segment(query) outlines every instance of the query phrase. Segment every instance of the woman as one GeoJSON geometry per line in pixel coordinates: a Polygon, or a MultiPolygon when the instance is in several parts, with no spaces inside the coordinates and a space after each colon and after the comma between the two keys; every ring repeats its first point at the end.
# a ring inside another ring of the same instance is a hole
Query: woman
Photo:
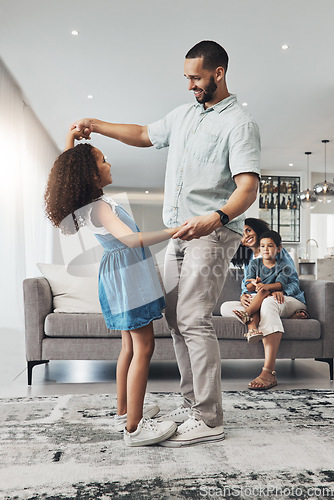
{"type": "MultiPolygon", "coordinates": [[[[306,308],[294,309],[284,303],[284,296],[282,291],[276,291],[269,297],[264,300],[260,312],[261,318],[259,328],[263,334],[262,343],[263,341],[265,359],[263,368],[261,374],[252,381],[250,383],[248,387],[254,390],[266,390],[277,385],[276,373],[274,369],[278,350],[283,332],[283,327],[280,317],[290,317],[294,319],[305,319],[309,317],[306,308]]],[[[244,232],[240,247],[231,262],[238,267],[244,266],[244,277],[241,287],[241,294],[240,301],[226,302],[222,304],[221,309],[222,316],[229,317],[236,317],[232,310],[248,307],[252,299],[252,295],[248,293],[245,278],[250,261],[256,258],[260,257],[260,246],[259,242],[261,234],[269,230],[269,225],[261,219],[247,218],[245,221],[244,232]]],[[[277,256],[277,260],[290,266],[293,271],[290,278],[297,283],[299,282],[298,275],[293,260],[288,253],[283,247],[277,256]]]]}

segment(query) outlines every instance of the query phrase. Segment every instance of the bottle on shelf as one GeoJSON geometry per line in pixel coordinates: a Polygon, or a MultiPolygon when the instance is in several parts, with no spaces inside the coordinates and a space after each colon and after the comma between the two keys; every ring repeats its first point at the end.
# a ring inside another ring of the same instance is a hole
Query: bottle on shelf
{"type": "Polygon", "coordinates": [[[275,201],[275,207],[273,208],[278,209],[279,204],[278,201],[278,196],[277,194],[275,201]]]}
{"type": "Polygon", "coordinates": [[[287,192],[288,194],[292,194],[292,185],[290,181],[287,186],[287,192]]]}
{"type": "Polygon", "coordinates": [[[292,185],[292,193],[296,193],[296,195],[298,191],[298,187],[295,179],[292,185]]]}
{"type": "Polygon", "coordinates": [[[275,207],[274,197],[272,193],[270,203],[269,202],[269,207],[270,209],[274,209],[275,207]]]}
{"type": "Polygon", "coordinates": [[[283,195],[282,200],[280,204],[280,209],[286,209],[287,207],[286,200],[285,202],[285,198],[283,195]]]}
{"type": "Polygon", "coordinates": [[[264,205],[265,210],[268,210],[268,197],[266,194],[265,198],[264,205]]]}
{"type": "Polygon", "coordinates": [[[288,199],[286,207],[289,211],[291,208],[291,198],[292,197],[288,196],[288,199]]]}
{"type": "Polygon", "coordinates": [[[263,198],[260,194],[259,203],[259,208],[262,209],[264,208],[264,205],[263,198]]]}
{"type": "Polygon", "coordinates": [[[287,192],[287,188],[286,183],[285,181],[281,183],[280,188],[280,192],[284,194],[287,192]]]}
{"type": "Polygon", "coordinates": [[[297,201],[296,194],[294,194],[292,205],[292,207],[291,208],[295,210],[298,208],[297,203],[297,201]]]}

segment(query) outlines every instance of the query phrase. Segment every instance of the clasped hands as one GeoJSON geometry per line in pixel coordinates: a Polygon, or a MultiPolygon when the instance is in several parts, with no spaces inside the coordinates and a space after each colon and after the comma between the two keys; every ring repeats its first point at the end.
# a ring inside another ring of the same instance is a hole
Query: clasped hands
{"type": "Polygon", "coordinates": [[[246,284],[252,284],[254,287],[256,292],[258,292],[262,290],[268,290],[268,286],[267,288],[266,284],[262,283],[262,281],[260,277],[256,277],[255,279],[250,279],[246,280],[246,284]]]}
{"type": "Polygon", "coordinates": [[[70,130],[74,135],[77,140],[81,140],[84,139],[89,140],[91,139],[90,135],[93,131],[93,128],[90,119],[82,119],[77,122],[73,123],[70,128],[70,130]]]}
{"type": "Polygon", "coordinates": [[[206,236],[210,234],[221,225],[220,220],[217,213],[210,214],[201,216],[196,216],[189,219],[183,224],[178,232],[174,234],[173,239],[179,238],[183,240],[189,241],[194,239],[198,239],[203,236],[206,236]]]}
{"type": "MultiPolygon", "coordinates": [[[[262,290],[268,290],[268,288],[262,281],[260,277],[256,277],[255,279],[250,279],[245,282],[247,283],[251,283],[255,286],[255,291],[258,292],[262,290]]],[[[284,303],[284,295],[282,291],[272,291],[269,296],[273,296],[278,303],[280,304],[284,303]]],[[[247,306],[250,304],[251,300],[251,295],[249,294],[245,294],[241,297],[246,296],[245,298],[247,302],[247,306]]]]}

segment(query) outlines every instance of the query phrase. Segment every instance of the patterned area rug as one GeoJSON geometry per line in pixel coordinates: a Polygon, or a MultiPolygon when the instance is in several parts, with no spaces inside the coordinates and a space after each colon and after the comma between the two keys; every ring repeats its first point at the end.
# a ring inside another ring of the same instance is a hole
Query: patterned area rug
{"type": "MultiPolygon", "coordinates": [[[[334,392],[326,390],[313,391],[296,390],[292,391],[274,391],[266,393],[248,391],[223,393],[226,440],[221,442],[180,449],[173,449],[156,446],[137,448],[126,448],[123,443],[122,434],[113,431],[111,424],[116,402],[115,395],[71,395],[52,397],[5,399],[0,401],[0,490],[1,500],[60,500],[155,499],[241,499],[334,498],[334,392]]],[[[147,394],[146,403],[157,402],[163,411],[167,411],[182,403],[179,395],[165,393],[147,394]]]]}

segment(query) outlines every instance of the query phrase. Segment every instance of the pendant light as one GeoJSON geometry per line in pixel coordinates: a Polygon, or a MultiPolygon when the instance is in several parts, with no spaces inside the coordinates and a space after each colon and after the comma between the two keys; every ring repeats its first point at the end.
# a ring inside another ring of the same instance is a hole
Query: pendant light
{"type": "MultiPolygon", "coordinates": [[[[299,200],[302,207],[306,209],[313,209],[315,206],[317,201],[317,197],[314,192],[314,191],[307,188],[307,189],[299,193],[298,193],[297,197],[299,200]]],[[[307,155],[307,185],[309,182],[309,156],[313,153],[311,152],[305,152],[305,155],[307,155]]]]}
{"type": "Polygon", "coordinates": [[[322,143],[324,143],[324,148],[325,152],[324,156],[325,172],[325,179],[323,183],[316,184],[313,188],[314,192],[316,195],[319,201],[323,203],[330,203],[334,198],[334,184],[326,181],[326,144],[330,141],[328,140],[322,140],[322,143]]]}

